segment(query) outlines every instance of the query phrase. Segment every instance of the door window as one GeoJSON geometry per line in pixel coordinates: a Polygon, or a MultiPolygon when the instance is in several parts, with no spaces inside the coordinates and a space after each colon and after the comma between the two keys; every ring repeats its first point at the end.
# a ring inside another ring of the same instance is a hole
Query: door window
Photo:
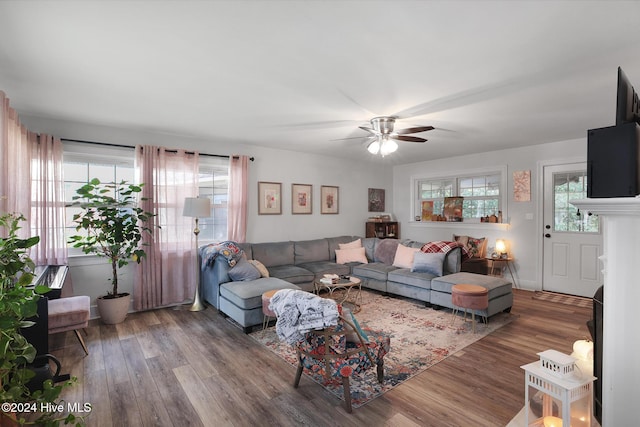
{"type": "Polygon", "coordinates": [[[584,199],[587,197],[587,179],[586,172],[564,172],[560,173],[554,173],[553,178],[554,188],[554,231],[559,232],[574,232],[599,233],[599,220],[598,216],[593,214],[579,211],[574,205],[570,203],[571,200],[584,199]]]}

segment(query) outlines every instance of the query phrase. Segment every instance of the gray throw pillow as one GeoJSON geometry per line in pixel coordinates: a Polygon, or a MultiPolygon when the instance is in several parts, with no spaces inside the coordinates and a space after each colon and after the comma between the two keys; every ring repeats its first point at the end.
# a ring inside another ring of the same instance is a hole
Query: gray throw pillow
{"type": "Polygon", "coordinates": [[[434,253],[426,253],[419,251],[414,254],[414,259],[413,266],[411,270],[413,272],[425,272],[433,274],[437,276],[443,276],[443,268],[445,256],[446,254],[442,252],[434,253]]]}
{"type": "Polygon", "coordinates": [[[229,277],[234,281],[247,281],[259,279],[261,275],[260,271],[253,265],[247,261],[246,257],[241,257],[238,261],[235,266],[228,271],[229,277]]]}

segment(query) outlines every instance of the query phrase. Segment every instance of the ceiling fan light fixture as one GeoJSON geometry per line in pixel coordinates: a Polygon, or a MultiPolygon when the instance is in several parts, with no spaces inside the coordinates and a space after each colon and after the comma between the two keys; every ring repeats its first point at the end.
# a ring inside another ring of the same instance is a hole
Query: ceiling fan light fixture
{"type": "Polygon", "coordinates": [[[378,140],[376,139],[368,145],[367,150],[372,154],[377,154],[380,149],[380,144],[378,140]]]}
{"type": "Polygon", "coordinates": [[[387,136],[389,135],[384,135],[383,137],[383,141],[380,147],[380,154],[383,156],[390,154],[394,152],[398,149],[398,144],[394,141],[387,136]]]}

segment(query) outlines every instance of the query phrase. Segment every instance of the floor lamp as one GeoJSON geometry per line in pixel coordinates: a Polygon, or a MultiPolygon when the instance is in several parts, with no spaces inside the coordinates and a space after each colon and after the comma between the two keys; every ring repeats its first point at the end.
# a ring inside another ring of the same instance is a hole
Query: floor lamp
{"type": "Polygon", "coordinates": [[[200,311],[205,309],[206,307],[201,299],[199,290],[200,286],[200,268],[198,258],[198,237],[200,230],[198,227],[198,219],[201,217],[206,218],[211,216],[211,202],[209,198],[196,198],[189,197],[185,198],[183,216],[191,217],[195,218],[195,227],[193,231],[195,236],[196,252],[196,287],[193,303],[189,309],[191,311],[200,311]]]}

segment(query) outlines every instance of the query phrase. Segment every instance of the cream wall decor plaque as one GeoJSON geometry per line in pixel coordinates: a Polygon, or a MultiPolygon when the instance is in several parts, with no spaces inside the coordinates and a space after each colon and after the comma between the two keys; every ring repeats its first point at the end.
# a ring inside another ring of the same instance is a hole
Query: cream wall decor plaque
{"type": "Polygon", "coordinates": [[[275,214],[282,214],[281,205],[281,183],[269,182],[258,182],[258,214],[262,215],[275,214]]]}
{"type": "Polygon", "coordinates": [[[339,187],[335,186],[321,186],[321,214],[338,214],[339,210],[338,208],[339,202],[339,187]]]}
{"type": "Polygon", "coordinates": [[[292,214],[312,214],[312,185],[302,184],[292,184],[292,214]]]}

